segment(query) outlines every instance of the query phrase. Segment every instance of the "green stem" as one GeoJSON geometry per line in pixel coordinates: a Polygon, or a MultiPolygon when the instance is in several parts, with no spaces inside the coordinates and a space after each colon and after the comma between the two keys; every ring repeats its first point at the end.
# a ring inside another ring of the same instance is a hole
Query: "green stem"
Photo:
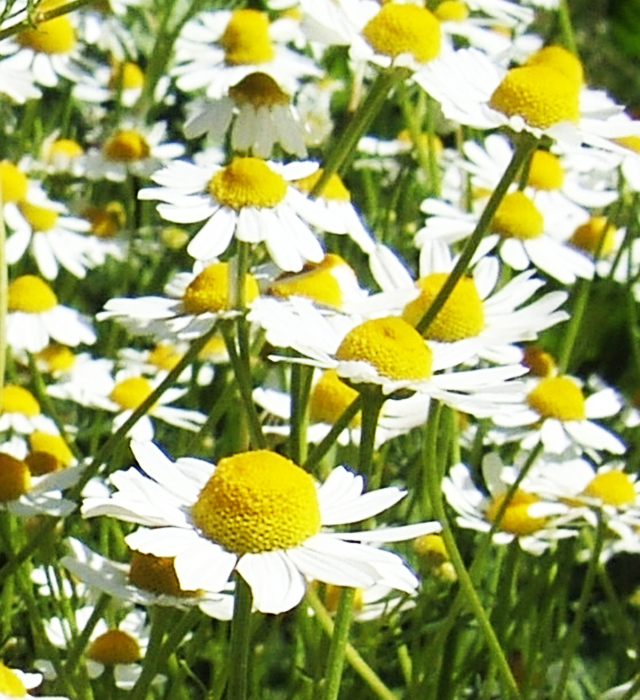
{"type": "MultiPolygon", "coordinates": [[[[389,689],[365,661],[351,644],[347,643],[345,649],[346,660],[353,669],[363,680],[377,697],[381,700],[398,700],[397,696],[389,689]]],[[[308,602],[321,626],[329,636],[333,636],[334,632],[334,624],[328,612],[313,589],[308,586],[306,596],[306,601],[308,602]]]]}
{"type": "Polygon", "coordinates": [[[578,56],[577,43],[575,37],[571,20],[569,8],[567,0],[560,0],[558,8],[558,17],[563,43],[566,48],[575,55],[578,56]]]}
{"type": "Polygon", "coordinates": [[[27,18],[15,24],[0,31],[0,41],[28,29],[34,28],[34,21],[36,29],[39,24],[47,21],[70,13],[85,6],[90,4],[93,0],[71,0],[71,1],[46,11],[38,10],[33,18],[27,18]]]}
{"type": "Polygon", "coordinates": [[[358,395],[350,405],[346,408],[327,434],[315,448],[313,449],[303,465],[307,470],[311,470],[314,466],[318,464],[322,458],[329,450],[337,440],[339,436],[347,427],[351,421],[360,409],[362,404],[362,396],[358,395]]]}
{"type": "Polygon", "coordinates": [[[0,186],[0,405],[2,401],[3,390],[5,381],[7,343],[6,342],[6,322],[8,311],[8,267],[5,253],[6,233],[3,210],[3,201],[2,190],[0,186]]]}
{"type": "Polygon", "coordinates": [[[405,71],[401,69],[392,68],[380,71],[370,88],[366,98],[361,104],[345,129],[326,157],[322,165],[322,175],[310,193],[313,198],[320,195],[325,185],[333,174],[341,171],[347,160],[355,150],[359,141],[385,102],[395,82],[401,77],[405,75],[405,71]]]}
{"type": "Polygon", "coordinates": [[[307,424],[307,409],[313,376],[313,368],[305,365],[294,363],[291,368],[291,377],[290,440],[289,457],[297,464],[305,463],[307,442],[306,436],[307,424]]]}
{"type": "Polygon", "coordinates": [[[362,415],[358,467],[358,472],[368,478],[368,488],[372,490],[379,488],[383,476],[374,467],[375,437],[380,414],[385,398],[379,385],[367,385],[361,388],[362,404],[362,415]]]}
{"type": "Polygon", "coordinates": [[[328,655],[327,668],[323,682],[324,687],[323,700],[337,700],[339,694],[344,664],[346,648],[351,621],[355,589],[350,587],[344,587],[341,591],[328,655]]]}
{"type": "Polygon", "coordinates": [[[520,692],[496,635],[476,591],[471,578],[464,564],[445,511],[441,487],[441,480],[433,466],[438,462],[437,445],[440,405],[435,400],[431,406],[425,432],[424,468],[428,470],[427,484],[429,491],[429,497],[435,517],[442,525],[442,536],[458,578],[460,590],[477,621],[489,650],[509,696],[515,699],[520,700],[520,692]]]}
{"type": "Polygon", "coordinates": [[[595,542],[583,584],[577,610],[574,617],[570,628],[563,643],[563,655],[560,675],[556,684],[552,700],[561,700],[564,696],[571,669],[572,658],[580,641],[580,635],[585,618],[589,602],[600,564],[600,558],[607,528],[601,513],[599,513],[595,542]]]}
{"type": "Polygon", "coordinates": [[[63,672],[66,677],[71,678],[75,670],[75,668],[85,649],[94,630],[96,625],[101,618],[111,599],[107,594],[102,594],[93,609],[90,616],[81,632],[74,641],[68,652],[66,661],[63,672]]]}
{"type": "Polygon", "coordinates": [[[226,696],[228,700],[246,700],[248,692],[248,677],[251,643],[251,613],[253,600],[251,589],[241,576],[236,576],[236,582],[233,617],[231,624],[230,657],[228,663],[230,672],[226,696]]]}
{"type": "Polygon", "coordinates": [[[440,291],[435,298],[416,327],[419,333],[424,334],[450,295],[458,281],[466,271],[483,238],[489,229],[491,222],[500,203],[506,194],[509,187],[514,181],[520,169],[538,143],[538,139],[528,132],[522,132],[521,139],[516,146],[511,160],[489,200],[479,219],[474,231],[469,238],[459,258],[440,291]]]}

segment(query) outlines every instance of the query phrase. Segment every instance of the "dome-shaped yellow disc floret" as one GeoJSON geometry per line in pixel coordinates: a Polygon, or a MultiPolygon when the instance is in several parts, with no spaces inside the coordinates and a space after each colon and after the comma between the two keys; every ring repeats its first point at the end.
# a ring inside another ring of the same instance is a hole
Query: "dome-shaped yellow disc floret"
{"type": "Polygon", "coordinates": [[[0,696],[20,698],[28,697],[26,688],[15,672],[0,662],[0,696]]]}
{"type": "Polygon", "coordinates": [[[545,150],[537,149],[532,155],[529,166],[527,185],[538,190],[553,191],[561,188],[564,180],[564,172],[558,156],[545,150]]]}
{"type": "Polygon", "coordinates": [[[238,9],[233,11],[230,19],[219,41],[225,52],[225,61],[232,65],[247,65],[267,63],[274,58],[275,52],[269,34],[269,20],[265,13],[252,9],[238,9]]]}
{"type": "Polygon", "coordinates": [[[17,385],[7,384],[3,388],[0,404],[0,414],[5,413],[18,413],[30,417],[39,415],[41,411],[40,405],[32,393],[23,387],[17,385]]]}
{"type": "Polygon", "coordinates": [[[143,377],[129,377],[117,383],[109,394],[109,398],[123,410],[135,410],[139,406],[151,395],[153,388],[147,379],[143,377]]]}
{"type": "Polygon", "coordinates": [[[585,419],[585,399],[581,389],[574,380],[566,376],[557,376],[543,378],[527,396],[527,402],[531,408],[545,418],[551,418],[563,421],[577,421],[585,419]]]}
{"type": "MultiPolygon", "coordinates": [[[[25,48],[29,48],[36,52],[49,54],[51,55],[68,53],[74,47],[76,40],[75,30],[68,16],[63,15],[53,19],[38,23],[37,27],[27,29],[19,33],[16,38],[18,43],[25,48]]],[[[59,0],[42,0],[38,5],[38,11],[42,12],[55,9],[65,4],[59,0]]]]}
{"type": "Polygon", "coordinates": [[[0,452],[0,502],[7,502],[17,499],[21,496],[29,491],[30,486],[31,474],[28,465],[22,460],[16,458],[6,453],[0,452]]]}
{"type": "Polygon", "coordinates": [[[616,228],[605,216],[592,216],[587,222],[577,227],[570,238],[569,243],[573,246],[590,254],[593,255],[599,250],[601,256],[605,257],[609,255],[613,252],[615,245],[615,236],[616,228]]]}
{"type": "MultiPolygon", "coordinates": [[[[321,376],[312,389],[309,400],[309,421],[334,424],[346,409],[358,396],[358,392],[343,382],[338,376],[335,370],[330,369],[323,372],[321,376]]],[[[349,425],[355,427],[361,424],[361,415],[359,411],[349,425]]]]}
{"type": "MultiPolygon", "coordinates": [[[[337,173],[332,173],[326,181],[318,195],[324,199],[342,201],[350,201],[351,195],[341,178],[337,173]]],[[[324,172],[322,168],[319,168],[311,174],[294,182],[296,188],[306,193],[310,193],[321,178],[324,172]]]]}
{"type": "Polygon", "coordinates": [[[283,177],[271,169],[266,162],[258,158],[250,157],[235,157],[229,165],[217,171],[208,183],[208,190],[212,197],[221,204],[232,209],[237,210],[246,207],[273,208],[283,200],[287,191],[287,184],[283,177]]]}
{"type": "Polygon", "coordinates": [[[204,536],[237,554],[266,552],[294,548],[319,531],[321,522],[316,487],[311,475],[286,458],[267,450],[240,453],[220,460],[213,474],[200,493],[191,510],[194,522],[204,536]]]}
{"type": "MultiPolygon", "coordinates": [[[[532,534],[545,526],[547,519],[543,517],[532,517],[529,513],[529,507],[539,501],[539,497],[518,489],[508,504],[500,520],[499,529],[517,536],[524,536],[532,534]]],[[[500,494],[493,498],[486,509],[485,514],[488,521],[492,523],[495,521],[507,494],[500,494]]]]}
{"type": "Polygon", "coordinates": [[[514,238],[522,240],[535,239],[543,233],[544,225],[544,218],[531,199],[521,191],[515,191],[506,195],[499,204],[491,223],[491,231],[505,238],[514,238]]]}
{"type": "Polygon", "coordinates": [[[245,77],[240,81],[229,89],[229,94],[236,103],[241,104],[247,103],[252,105],[256,108],[265,107],[269,107],[277,105],[287,105],[290,101],[290,96],[280,88],[278,84],[272,77],[265,73],[259,72],[255,72],[245,77]]]}
{"type": "Polygon", "coordinates": [[[17,168],[15,164],[7,160],[2,160],[0,163],[0,185],[2,192],[2,198],[3,202],[19,202],[25,198],[27,191],[28,183],[27,176],[17,168]]]}
{"type": "Polygon", "coordinates": [[[58,303],[57,297],[49,285],[40,278],[33,275],[23,275],[11,281],[8,286],[8,310],[26,313],[43,313],[55,307],[58,303]]]}
{"type": "Polygon", "coordinates": [[[636,499],[636,492],[633,483],[628,474],[620,470],[612,469],[607,471],[603,471],[599,473],[592,479],[583,492],[584,495],[596,498],[603,502],[604,504],[618,507],[627,505],[633,503],[636,499]]]}
{"type": "Polygon", "coordinates": [[[86,650],[87,657],[92,660],[108,666],[113,666],[119,664],[130,664],[138,661],[141,657],[140,647],[137,641],[129,634],[123,630],[115,629],[110,629],[93,640],[88,646],[86,650]]]}
{"type": "Polygon", "coordinates": [[[149,158],[151,151],[150,147],[145,138],[140,132],[132,129],[122,129],[113,134],[104,144],[102,148],[102,153],[105,158],[110,161],[120,163],[131,163],[149,158]]]}
{"type": "Polygon", "coordinates": [[[129,581],[138,588],[158,594],[164,594],[179,597],[187,597],[196,595],[197,591],[185,591],[180,586],[175,570],[173,557],[160,557],[150,554],[134,551],[131,558],[129,573],[129,581]]]}
{"type": "MultiPolygon", "coordinates": [[[[185,312],[189,314],[216,313],[225,311],[230,309],[232,305],[229,289],[229,263],[212,263],[199,273],[190,283],[183,294],[182,301],[185,312]]],[[[258,296],[259,290],[256,280],[252,275],[246,273],[244,284],[245,301],[249,303],[258,296]]]]}

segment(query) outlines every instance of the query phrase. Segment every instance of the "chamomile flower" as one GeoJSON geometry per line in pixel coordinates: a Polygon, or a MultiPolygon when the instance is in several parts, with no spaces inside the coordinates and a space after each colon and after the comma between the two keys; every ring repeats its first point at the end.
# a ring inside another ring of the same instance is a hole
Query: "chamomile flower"
{"type": "Polygon", "coordinates": [[[32,275],[22,275],[9,282],[8,294],[7,341],[10,347],[16,351],[25,350],[31,352],[39,352],[53,340],[65,345],[74,347],[82,343],[91,344],[95,341],[96,336],[89,322],[82,317],[76,310],[59,304],[56,296],[50,286],[39,277],[32,275]]]}
{"type": "MultiPolygon", "coordinates": [[[[443,493],[451,506],[458,514],[456,520],[459,526],[483,532],[489,532],[503,506],[508,489],[515,479],[517,472],[513,467],[505,467],[496,454],[487,456],[483,462],[483,477],[489,493],[482,492],[474,482],[467,466],[461,463],[454,465],[442,484],[443,493]]],[[[495,544],[504,545],[516,539],[521,548],[529,553],[539,555],[551,546],[555,541],[575,535],[575,531],[565,527],[560,519],[569,509],[564,505],[544,498],[527,490],[524,485],[515,492],[504,511],[492,539],[495,544]]]]}
{"type": "Polygon", "coordinates": [[[32,71],[27,67],[25,67],[23,58],[19,55],[15,55],[4,59],[0,59],[0,93],[9,97],[14,101],[20,104],[24,103],[29,99],[36,99],[40,97],[41,93],[34,83],[34,77],[32,71]]]}
{"type": "MultiPolygon", "coordinates": [[[[10,668],[0,661],[0,697],[15,700],[27,700],[33,697],[28,691],[35,689],[42,683],[43,677],[41,673],[34,673],[24,672],[18,669],[10,668]]],[[[60,696],[45,696],[38,694],[44,700],[68,700],[68,698],[60,696]]]]}
{"type": "MultiPolygon", "coordinates": [[[[548,207],[542,212],[527,194],[519,190],[513,190],[504,196],[489,226],[489,231],[481,243],[476,260],[495,248],[501,259],[514,270],[522,271],[533,265],[564,284],[572,284],[578,277],[591,278],[594,272],[594,261],[582,252],[566,243],[577,223],[575,211],[548,207]]],[[[440,200],[429,199],[422,202],[421,209],[429,215],[424,227],[417,232],[415,242],[419,248],[432,241],[441,240],[451,244],[469,237],[477,225],[479,214],[467,212],[440,200]]]]}
{"type": "Polygon", "coordinates": [[[616,415],[621,410],[621,401],[612,389],[603,389],[586,397],[579,382],[574,377],[553,373],[548,376],[525,379],[525,389],[520,403],[511,405],[508,413],[500,413],[493,416],[494,423],[502,428],[502,439],[507,440],[519,440],[522,448],[528,450],[533,449],[540,441],[548,453],[560,454],[572,448],[580,453],[584,451],[593,451],[597,454],[602,451],[618,454],[623,454],[627,447],[615,434],[592,420],[616,415]]]}
{"type": "Polygon", "coordinates": [[[291,39],[288,23],[270,22],[266,13],[254,9],[243,8],[211,12],[202,12],[194,19],[187,22],[176,44],[176,64],[172,72],[177,78],[177,86],[186,93],[205,88],[207,97],[217,99],[223,96],[230,88],[252,73],[261,72],[271,77],[281,89],[289,94],[295,93],[302,77],[320,75],[320,71],[312,60],[293,51],[284,45],[291,39]]]}
{"type": "Polygon", "coordinates": [[[228,94],[215,101],[200,102],[189,107],[191,115],[183,128],[188,139],[205,134],[216,143],[222,141],[231,125],[231,146],[234,152],[251,154],[261,158],[269,158],[275,145],[279,144],[283,150],[298,157],[306,157],[305,129],[291,101],[290,96],[279,87],[275,80],[266,73],[256,72],[246,76],[238,83],[229,88],[228,94]]]}
{"type": "Polygon", "coordinates": [[[490,415],[503,402],[510,402],[512,389],[517,402],[519,384],[507,381],[521,375],[525,370],[519,365],[449,372],[470,358],[474,351],[472,346],[462,343],[451,348],[442,344],[430,345],[408,322],[397,316],[385,316],[366,319],[339,314],[323,314],[306,299],[292,297],[287,305],[264,298],[257,300],[248,318],[265,328],[267,341],[277,348],[292,348],[300,354],[300,358],[271,356],[271,359],[309,364],[328,369],[335,369],[339,377],[353,384],[378,384],[386,397],[400,390],[416,391],[438,399],[461,410],[477,415],[490,415]]]}
{"type": "Polygon", "coordinates": [[[17,263],[30,248],[41,274],[48,280],[53,280],[57,277],[60,265],[77,278],[84,278],[87,270],[91,265],[86,252],[90,243],[86,235],[90,228],[90,223],[85,219],[69,216],[67,209],[62,203],[50,200],[42,189],[36,186],[31,186],[24,199],[16,204],[8,203],[5,208],[5,221],[13,232],[8,238],[6,244],[6,257],[10,264],[17,263]]]}
{"type": "Polygon", "coordinates": [[[27,434],[37,430],[51,430],[56,433],[55,425],[52,420],[42,414],[40,404],[29,390],[16,384],[5,384],[0,399],[0,432],[9,432],[21,434],[27,434]]]}
{"type": "Polygon", "coordinates": [[[333,470],[324,484],[317,486],[311,475],[286,458],[265,450],[240,453],[221,459],[217,466],[191,460],[171,462],[154,443],[132,443],[132,449],[145,475],[134,469],[113,474],[111,480],[117,490],[109,499],[85,499],[83,506],[83,516],[108,515],[143,526],[127,537],[128,545],[140,552],[173,558],[179,585],[188,590],[222,591],[235,569],[252,588],[255,607],[265,613],[282,613],[296,606],[304,596],[306,580],[317,580],[340,585],[367,588],[378,582],[411,593],[418,581],[399,556],[369,544],[404,540],[439,529],[439,523],[425,523],[357,532],[342,532],[322,529],[369,519],[398,502],[405,494],[398,488],[385,488],[363,496],[363,479],[341,467],[333,470]]]}
{"type": "Polygon", "coordinates": [[[124,564],[111,560],[91,550],[78,540],[70,539],[69,543],[74,555],[63,557],[61,564],[88,587],[104,592],[116,599],[137,605],[148,606],[158,605],[186,609],[197,606],[208,615],[217,619],[228,620],[232,618],[233,604],[232,592],[211,593],[183,590],[180,586],[171,559],[132,551],[130,563],[124,564]]]}
{"type": "Polygon", "coordinates": [[[281,165],[252,157],[236,157],[227,165],[200,165],[183,161],[175,161],[151,176],[160,187],[142,189],[138,196],[143,199],[159,199],[158,211],[163,218],[178,223],[205,222],[188,245],[187,252],[197,260],[212,260],[226,251],[233,238],[250,243],[264,243],[273,262],[283,270],[299,271],[306,261],[319,262],[324,254],[321,246],[309,227],[296,213],[296,202],[289,181],[299,179],[309,173],[309,164],[303,162],[281,165]]]}
{"type": "MultiPolygon", "coordinates": [[[[146,350],[140,350],[132,348],[122,348],[119,353],[119,362],[133,371],[152,378],[157,377],[163,380],[171,370],[175,368],[188,349],[188,343],[184,342],[173,343],[165,340],[156,343],[154,347],[146,350]]],[[[200,386],[207,386],[211,384],[214,376],[213,368],[207,364],[203,364],[199,369],[194,379],[194,366],[187,367],[176,379],[176,383],[184,384],[194,381],[200,386]]]]}
{"type": "MultiPolygon", "coordinates": [[[[195,268],[198,272],[177,274],[166,287],[167,297],[143,297],[136,299],[117,298],[106,302],[104,311],[97,315],[98,320],[114,318],[136,334],[152,334],[159,338],[187,340],[199,337],[212,327],[218,318],[237,316],[232,266],[225,262],[214,262],[204,266],[197,264],[195,268]]],[[[249,306],[260,292],[254,276],[246,273],[244,286],[245,302],[249,306]]]]}
{"type": "Polygon", "coordinates": [[[91,103],[105,103],[111,101],[116,101],[127,107],[132,107],[140,96],[144,86],[145,76],[143,71],[138,64],[132,61],[123,61],[119,62],[112,62],[111,66],[101,65],[82,81],[74,86],[73,95],[76,99],[91,103]]]}

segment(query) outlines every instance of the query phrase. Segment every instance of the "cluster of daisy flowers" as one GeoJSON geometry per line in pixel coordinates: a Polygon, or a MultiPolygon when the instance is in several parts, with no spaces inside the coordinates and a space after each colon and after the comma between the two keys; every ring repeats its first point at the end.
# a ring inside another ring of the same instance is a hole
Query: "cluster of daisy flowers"
{"type": "MultiPolygon", "coordinates": [[[[620,666],[584,683],[589,693],[631,688],[638,624],[625,618],[622,596],[606,567],[640,551],[640,486],[636,476],[640,364],[638,351],[640,123],[604,89],[595,89],[571,45],[570,8],[564,0],[390,0],[274,0],[255,6],[112,0],[96,4],[14,0],[0,15],[0,81],[5,129],[0,174],[0,507],[0,696],[26,697],[29,690],[88,700],[97,693],[129,691],[134,699],[212,696],[246,700],[249,667],[269,668],[295,656],[286,692],[335,700],[346,655],[345,697],[365,684],[376,697],[550,697],[560,700],[594,651],[578,643],[597,576],[623,638],[608,649],[620,666]],[[586,565],[585,583],[576,597],[568,579],[586,565]],[[483,634],[471,642],[468,612],[483,634]],[[557,22],[562,38],[547,39],[557,22]]],[[[268,672],[252,671],[272,698],[285,692],[268,672]]]]}

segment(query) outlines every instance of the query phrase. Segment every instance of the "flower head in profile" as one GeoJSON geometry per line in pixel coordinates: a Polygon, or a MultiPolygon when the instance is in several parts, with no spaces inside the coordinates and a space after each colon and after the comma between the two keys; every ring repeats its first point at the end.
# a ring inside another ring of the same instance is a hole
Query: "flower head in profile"
{"type": "Polygon", "coordinates": [[[185,459],[172,463],[154,443],[132,442],[132,449],[144,474],[134,469],[114,474],[111,479],[117,490],[110,498],[86,498],[82,511],[85,517],[108,515],[144,526],[127,537],[127,543],[138,552],[173,558],[177,579],[185,590],[223,591],[234,569],[251,587],[256,608],[267,613],[283,613],[298,604],[304,595],[307,579],[366,589],[378,582],[409,593],[417,587],[417,580],[400,557],[374,544],[403,540],[439,530],[439,524],[434,522],[356,532],[340,532],[330,528],[371,518],[397,503],[406,493],[398,488],[386,488],[363,495],[363,479],[341,467],[334,470],[322,485],[317,485],[311,475],[286,458],[266,450],[239,453],[223,459],[215,466],[199,460],[185,459]]]}
{"type": "MultiPolygon", "coordinates": [[[[16,700],[27,699],[33,697],[28,691],[35,689],[41,684],[43,677],[41,673],[30,673],[24,672],[18,669],[10,668],[0,661],[0,697],[5,698],[11,698],[16,700]]],[[[45,700],[67,700],[67,698],[46,696],[38,695],[45,700]]]]}

